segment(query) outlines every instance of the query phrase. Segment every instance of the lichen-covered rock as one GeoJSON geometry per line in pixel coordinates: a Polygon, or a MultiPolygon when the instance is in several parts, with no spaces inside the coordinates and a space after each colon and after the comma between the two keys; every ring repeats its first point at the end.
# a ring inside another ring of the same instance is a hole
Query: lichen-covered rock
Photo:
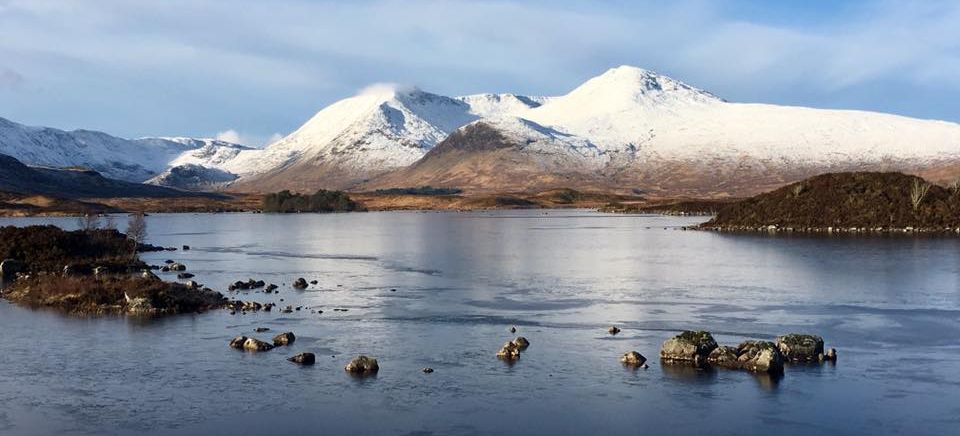
{"type": "Polygon", "coordinates": [[[824,345],[822,337],[814,335],[802,334],[788,334],[777,338],[777,347],[785,360],[796,362],[815,362],[819,360],[819,356],[824,353],[824,345]]]}
{"type": "Polygon", "coordinates": [[[645,363],[647,359],[637,351],[631,351],[624,354],[620,359],[623,364],[628,366],[641,367],[646,367],[645,363]]]}
{"type": "Polygon", "coordinates": [[[738,346],[738,360],[740,368],[753,372],[768,373],[783,373],[783,358],[776,344],[768,341],[745,341],[738,346]]]}
{"type": "Polygon", "coordinates": [[[296,339],[294,333],[290,332],[286,332],[277,335],[273,338],[273,342],[275,346],[280,346],[292,344],[296,339]]]}
{"type": "Polygon", "coordinates": [[[685,331],[680,334],[664,342],[661,349],[660,354],[661,359],[667,362],[679,362],[699,364],[706,363],[708,355],[717,347],[717,343],[709,332],[703,331],[685,331]]]}
{"type": "Polygon", "coordinates": [[[518,349],[523,350],[529,347],[530,343],[525,337],[519,336],[519,337],[514,338],[513,343],[518,349]]]}
{"type": "Polygon", "coordinates": [[[305,353],[300,353],[289,358],[288,360],[295,363],[303,365],[313,365],[316,359],[314,353],[304,352],[305,353]]]}
{"type": "Polygon", "coordinates": [[[718,346],[708,355],[707,360],[711,365],[729,369],[740,369],[740,364],[738,360],[738,348],[727,346],[718,346]]]}
{"type": "Polygon", "coordinates": [[[511,361],[519,359],[520,355],[520,350],[518,346],[513,342],[506,342],[497,353],[496,356],[501,359],[511,361]]]}
{"type": "Polygon", "coordinates": [[[370,374],[378,372],[379,368],[377,360],[373,358],[364,355],[360,355],[349,362],[345,367],[345,371],[354,374],[370,374]]]}

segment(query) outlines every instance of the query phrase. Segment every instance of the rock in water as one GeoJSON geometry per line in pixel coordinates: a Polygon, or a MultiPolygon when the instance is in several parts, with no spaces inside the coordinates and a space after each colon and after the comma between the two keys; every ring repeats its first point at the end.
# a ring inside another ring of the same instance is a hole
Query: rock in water
{"type": "Polygon", "coordinates": [[[257,351],[255,352],[264,351],[268,351],[274,348],[274,346],[266,342],[253,338],[247,338],[243,345],[243,349],[249,351],[257,351]]]}
{"type": "Polygon", "coordinates": [[[364,375],[365,374],[372,374],[378,372],[379,368],[377,360],[364,355],[360,355],[349,362],[345,367],[345,371],[354,374],[364,375]]]}
{"type": "Polygon", "coordinates": [[[497,353],[496,356],[501,359],[505,360],[512,361],[519,359],[520,355],[520,350],[518,346],[513,342],[506,342],[497,353]]]}
{"type": "Polygon", "coordinates": [[[699,365],[705,363],[710,353],[717,348],[717,343],[709,332],[703,331],[685,331],[680,334],[664,342],[661,349],[660,354],[661,359],[667,362],[678,362],[691,363],[699,365]]]}
{"type": "Polygon", "coordinates": [[[516,333],[517,330],[516,327],[511,327],[510,330],[511,333],[516,333]]]}
{"type": "Polygon", "coordinates": [[[514,338],[513,343],[519,350],[523,350],[529,347],[530,343],[525,337],[519,336],[519,337],[514,338]]]}
{"type": "Polygon", "coordinates": [[[788,334],[777,338],[777,346],[780,352],[787,361],[798,362],[815,362],[819,360],[819,356],[824,353],[824,345],[822,337],[814,335],[802,334],[788,334]]]}
{"type": "Polygon", "coordinates": [[[825,360],[835,362],[837,359],[837,353],[835,348],[831,348],[825,352],[824,358],[825,360]]]}
{"type": "Polygon", "coordinates": [[[729,369],[740,369],[740,364],[738,360],[738,349],[730,346],[718,346],[708,355],[707,362],[713,365],[729,369]]]}
{"type": "Polygon", "coordinates": [[[620,359],[623,364],[628,366],[639,367],[646,367],[645,363],[647,359],[637,351],[631,351],[624,354],[620,359]]]}
{"type": "Polygon", "coordinates": [[[434,369],[427,367],[422,369],[422,372],[427,373],[433,373],[434,371],[434,369]]]}
{"type": "Polygon", "coordinates": [[[289,358],[288,360],[295,363],[303,365],[313,365],[316,359],[314,353],[304,352],[305,353],[300,353],[289,358]]]}
{"type": "Polygon", "coordinates": [[[296,339],[294,333],[290,332],[286,332],[277,335],[273,338],[273,342],[275,346],[280,346],[292,344],[296,339]]]}
{"type": "Polygon", "coordinates": [[[745,341],[738,346],[738,358],[739,366],[743,369],[754,372],[778,374],[783,372],[783,358],[776,344],[768,341],[745,341]]]}
{"type": "Polygon", "coordinates": [[[615,326],[611,326],[608,330],[609,334],[614,335],[615,335],[621,332],[621,329],[615,326]]]}
{"type": "Polygon", "coordinates": [[[239,349],[243,349],[244,348],[244,344],[248,338],[245,336],[238,336],[231,340],[229,344],[231,348],[239,349]]]}
{"type": "Polygon", "coordinates": [[[259,333],[265,332],[270,330],[270,328],[266,327],[258,327],[254,330],[259,333]]]}
{"type": "Polygon", "coordinates": [[[294,282],[292,286],[297,289],[306,289],[308,286],[307,280],[301,277],[302,278],[299,278],[294,282]]]}

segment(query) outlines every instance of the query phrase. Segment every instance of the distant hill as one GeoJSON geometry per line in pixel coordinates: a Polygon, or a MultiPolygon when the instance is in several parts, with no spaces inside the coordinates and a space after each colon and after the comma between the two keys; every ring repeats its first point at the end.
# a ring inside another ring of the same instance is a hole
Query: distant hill
{"type": "Polygon", "coordinates": [[[893,172],[854,172],[825,174],[801,181],[767,193],[721,207],[714,219],[701,226],[710,229],[745,230],[767,228],[772,225],[780,229],[809,230],[821,230],[832,228],[836,230],[863,229],[900,229],[909,228],[931,230],[960,229],[960,185],[944,187],[930,183],[919,177],[893,172]]]}
{"type": "Polygon", "coordinates": [[[122,181],[104,177],[96,171],[81,168],[71,169],[58,169],[28,166],[16,159],[7,155],[0,154],[0,192],[47,195],[72,199],[83,198],[133,197],[166,198],[192,196],[217,196],[213,194],[187,192],[163,187],[122,181]]]}

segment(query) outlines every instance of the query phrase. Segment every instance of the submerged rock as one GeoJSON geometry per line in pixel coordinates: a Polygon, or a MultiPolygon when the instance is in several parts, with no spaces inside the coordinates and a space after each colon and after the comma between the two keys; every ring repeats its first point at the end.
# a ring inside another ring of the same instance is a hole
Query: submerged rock
{"type": "Polygon", "coordinates": [[[189,279],[195,277],[195,275],[191,273],[185,272],[181,272],[183,273],[178,273],[177,276],[178,279],[189,279]]]}
{"type": "Polygon", "coordinates": [[[273,342],[275,346],[279,346],[292,344],[296,339],[294,333],[290,332],[286,332],[277,335],[273,338],[273,342]]]}
{"type": "Polygon", "coordinates": [[[308,286],[307,280],[301,277],[302,278],[299,278],[294,282],[292,286],[296,289],[306,289],[308,286]]]}
{"type": "Polygon", "coordinates": [[[611,326],[608,330],[608,333],[612,335],[615,335],[621,332],[621,329],[615,326],[611,326]]]}
{"type": "Polygon", "coordinates": [[[313,365],[316,359],[314,353],[304,352],[305,353],[300,353],[289,358],[288,360],[295,363],[303,365],[313,365]]]}
{"type": "Polygon", "coordinates": [[[373,358],[364,355],[360,355],[350,361],[345,367],[345,371],[354,374],[364,375],[365,374],[372,374],[378,372],[379,368],[377,360],[373,358]]]}
{"type": "Polygon", "coordinates": [[[777,338],[777,347],[785,360],[795,362],[815,362],[819,360],[824,350],[824,345],[822,337],[814,335],[804,334],[788,334],[777,338]]]}
{"type": "Polygon", "coordinates": [[[422,372],[427,373],[433,373],[434,371],[434,369],[432,368],[426,367],[422,369],[422,372]]]}
{"type": "Polygon", "coordinates": [[[631,351],[626,353],[622,356],[620,360],[624,365],[636,367],[641,367],[645,368],[647,367],[646,363],[647,359],[637,351],[631,351]]]}
{"type": "Polygon", "coordinates": [[[710,333],[705,331],[685,331],[680,334],[664,342],[661,349],[660,354],[661,359],[667,362],[673,362],[692,363],[698,365],[706,363],[708,356],[718,345],[710,333]]]}

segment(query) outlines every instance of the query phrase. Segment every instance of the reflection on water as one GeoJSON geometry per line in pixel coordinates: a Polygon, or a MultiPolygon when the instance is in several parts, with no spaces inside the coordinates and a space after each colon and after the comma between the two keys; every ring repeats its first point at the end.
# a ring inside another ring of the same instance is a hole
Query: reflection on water
{"type": "MultiPolygon", "coordinates": [[[[0,303],[0,330],[8,332],[0,358],[0,435],[86,434],[159,435],[296,433],[423,434],[588,434],[603,433],[702,434],[705,427],[718,434],[818,433],[950,434],[960,425],[960,277],[960,241],[951,238],[777,237],[675,230],[702,218],[608,215],[582,211],[511,211],[505,212],[437,213],[155,215],[148,218],[151,243],[167,246],[191,245],[193,250],[144,254],[145,261],[158,265],[168,258],[185,263],[198,281],[221,291],[234,281],[254,278],[279,285],[279,295],[247,291],[238,298],[307,308],[295,313],[208,314],[160,318],[70,317],[0,303]],[[661,342],[683,329],[710,330],[721,345],[803,331],[820,334],[840,352],[840,365],[788,365],[782,377],[663,364],[653,357],[647,370],[625,370],[619,360],[626,350],[657,357],[661,342]],[[297,342],[266,353],[241,353],[226,346],[230,338],[241,334],[266,339],[281,331],[295,331],[297,342]],[[375,377],[351,378],[342,367],[358,353],[377,358],[382,369],[375,377]],[[496,349],[519,334],[533,343],[515,363],[495,358],[496,349]],[[306,351],[317,353],[316,366],[291,365],[285,358],[306,351]],[[320,282],[303,292],[289,286],[297,276],[320,282]],[[624,330],[614,338],[605,332],[611,324],[624,330]]],[[[20,225],[48,220],[71,228],[74,219],[0,220],[20,225]]]]}

